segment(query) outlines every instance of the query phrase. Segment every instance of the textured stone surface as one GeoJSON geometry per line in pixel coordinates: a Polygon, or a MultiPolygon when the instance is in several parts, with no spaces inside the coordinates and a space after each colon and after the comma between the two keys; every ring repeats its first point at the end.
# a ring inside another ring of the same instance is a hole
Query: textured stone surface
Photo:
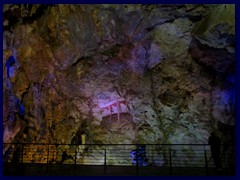
{"type": "Polygon", "coordinates": [[[36,5],[29,7],[4,5],[3,64],[11,54],[16,58],[17,62],[12,68],[13,74],[8,79],[5,68],[3,73],[4,87],[4,142],[70,143],[82,144],[82,135],[86,136],[85,143],[108,143],[112,144],[125,143],[207,143],[207,138],[214,129],[224,141],[229,141],[233,138],[231,132],[235,124],[234,113],[234,88],[235,84],[234,71],[235,28],[234,5],[56,5],[48,6],[36,5]],[[11,111],[11,95],[19,98],[26,111],[23,120],[15,113],[14,124],[8,124],[11,111]],[[19,14],[11,15],[11,7],[19,14]]]}

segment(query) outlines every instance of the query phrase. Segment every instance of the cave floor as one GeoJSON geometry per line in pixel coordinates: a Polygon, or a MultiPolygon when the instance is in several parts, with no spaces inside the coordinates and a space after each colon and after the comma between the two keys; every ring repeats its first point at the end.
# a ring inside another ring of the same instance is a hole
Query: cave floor
{"type": "Polygon", "coordinates": [[[106,166],[106,170],[103,166],[81,165],[57,164],[52,165],[36,164],[16,164],[8,163],[3,165],[3,175],[6,176],[234,176],[234,172],[228,169],[224,169],[220,171],[217,171],[213,168],[209,168],[207,174],[206,168],[199,168],[183,167],[179,168],[173,167],[171,172],[169,167],[155,167],[151,166],[145,167],[139,167],[138,169],[134,166],[106,166]]]}

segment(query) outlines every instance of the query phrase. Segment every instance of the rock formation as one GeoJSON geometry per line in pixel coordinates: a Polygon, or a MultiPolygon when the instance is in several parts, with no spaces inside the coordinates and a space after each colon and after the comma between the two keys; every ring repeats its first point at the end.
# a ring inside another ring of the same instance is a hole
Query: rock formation
{"type": "Polygon", "coordinates": [[[3,67],[4,102],[3,106],[4,142],[59,143],[67,143],[81,144],[84,134],[86,144],[103,143],[109,144],[140,143],[207,143],[207,138],[212,131],[218,132],[224,142],[234,141],[235,113],[235,75],[234,71],[235,59],[235,9],[234,5],[123,5],[4,5],[3,62],[7,67],[3,67]],[[17,102],[25,109],[24,116],[20,115],[16,108],[17,102]],[[6,64],[9,57],[15,58],[16,62],[10,65],[6,64]]]}

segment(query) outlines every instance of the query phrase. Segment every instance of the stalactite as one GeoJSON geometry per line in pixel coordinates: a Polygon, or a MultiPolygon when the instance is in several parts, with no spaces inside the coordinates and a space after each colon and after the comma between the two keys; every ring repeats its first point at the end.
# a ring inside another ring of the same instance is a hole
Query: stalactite
{"type": "Polygon", "coordinates": [[[7,94],[6,94],[8,98],[8,114],[7,119],[8,117],[7,121],[8,120],[10,126],[12,126],[13,123],[15,119],[14,113],[15,113],[14,111],[15,97],[13,93],[12,83],[11,82],[9,78],[7,78],[7,94]]]}
{"type": "Polygon", "coordinates": [[[112,108],[111,104],[109,108],[110,110],[110,123],[112,120],[112,108]]]}
{"type": "Polygon", "coordinates": [[[92,142],[92,137],[93,139],[92,134],[92,124],[91,124],[93,120],[94,116],[93,115],[93,108],[92,110],[93,105],[93,101],[92,100],[88,101],[89,113],[90,120],[88,122],[88,126],[89,130],[88,135],[88,142],[86,142],[91,144],[92,142]]]}
{"type": "Polygon", "coordinates": [[[40,130],[41,128],[41,122],[42,124],[41,119],[42,117],[40,111],[41,113],[40,102],[41,98],[41,94],[39,90],[39,85],[38,83],[34,83],[33,88],[33,103],[34,109],[33,109],[35,120],[34,122],[37,130],[40,130]]]}
{"type": "Polygon", "coordinates": [[[118,123],[120,123],[120,102],[117,102],[117,111],[118,119],[118,123]]]}

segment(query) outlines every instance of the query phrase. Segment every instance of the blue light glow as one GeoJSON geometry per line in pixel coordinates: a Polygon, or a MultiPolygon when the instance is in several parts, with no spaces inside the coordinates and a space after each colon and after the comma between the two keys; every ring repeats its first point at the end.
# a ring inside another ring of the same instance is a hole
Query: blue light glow
{"type": "Polygon", "coordinates": [[[7,67],[7,76],[9,79],[10,76],[10,72],[9,74],[10,70],[10,67],[14,64],[16,60],[15,59],[13,56],[10,56],[7,61],[5,66],[7,67]]]}
{"type": "Polygon", "coordinates": [[[132,162],[134,165],[143,166],[147,166],[149,165],[148,160],[146,156],[146,147],[147,146],[143,145],[139,147],[136,150],[132,150],[130,153],[130,154],[132,158],[132,162]]]}
{"type": "Polygon", "coordinates": [[[23,105],[21,103],[19,99],[17,99],[17,104],[16,102],[18,110],[18,114],[21,116],[24,116],[25,114],[25,109],[23,105]]]}

